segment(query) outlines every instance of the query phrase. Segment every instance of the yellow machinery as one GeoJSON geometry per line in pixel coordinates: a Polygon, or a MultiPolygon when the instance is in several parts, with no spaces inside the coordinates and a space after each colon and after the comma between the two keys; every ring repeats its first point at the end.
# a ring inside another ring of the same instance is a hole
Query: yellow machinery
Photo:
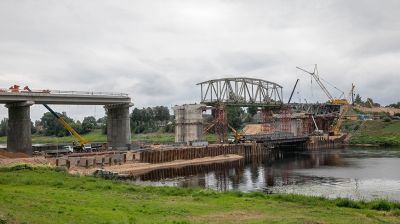
{"type": "MultiPolygon", "coordinates": [[[[339,117],[336,122],[332,127],[330,133],[330,135],[334,135],[336,136],[340,135],[340,130],[344,119],[350,108],[350,106],[349,102],[345,99],[341,99],[341,101],[337,104],[335,105],[341,105],[342,110],[340,114],[339,113],[339,117]]],[[[352,82],[352,87],[349,93],[348,97],[353,103],[354,91],[355,85],[352,82]]]]}
{"type": "MultiPolygon", "coordinates": [[[[318,73],[317,65],[315,65],[313,73],[299,67],[296,67],[296,68],[305,72],[311,75],[315,80],[327,96],[329,98],[329,102],[333,105],[337,105],[341,106],[341,111],[337,120],[336,119],[336,123],[332,126],[330,131],[329,132],[330,135],[336,135],[334,136],[340,135],[340,131],[343,120],[349,109],[349,103],[347,99],[338,99],[333,97],[321,81],[319,76],[318,73]]],[[[354,86],[353,84],[352,87],[352,91],[353,93],[354,86]]],[[[337,89],[336,87],[333,88],[337,89]]]]}
{"type": "Polygon", "coordinates": [[[349,110],[349,106],[348,104],[346,105],[342,105],[342,110],[340,114],[339,115],[338,119],[337,119],[335,124],[332,127],[329,133],[331,135],[337,136],[340,135],[340,130],[345,116],[349,110]]]}
{"type": "MultiPolygon", "coordinates": [[[[242,138],[243,137],[242,134],[238,133],[240,132],[238,131],[231,126],[232,125],[227,124],[227,125],[232,131],[234,135],[235,142],[239,142],[242,138]]],[[[203,134],[205,134],[213,127],[214,127],[217,121],[214,121],[203,130],[203,134]]]]}
{"type": "MultiPolygon", "coordinates": [[[[73,135],[79,142],[80,146],[82,150],[85,149],[85,145],[89,143],[89,141],[84,138],[80,135],[65,121],[63,117],[60,116],[51,109],[47,104],[43,104],[44,107],[49,110],[50,113],[57,118],[58,122],[62,124],[64,128],[68,130],[72,136],[73,135]]],[[[30,92],[32,92],[28,86],[27,85],[24,89],[30,92]]]]}

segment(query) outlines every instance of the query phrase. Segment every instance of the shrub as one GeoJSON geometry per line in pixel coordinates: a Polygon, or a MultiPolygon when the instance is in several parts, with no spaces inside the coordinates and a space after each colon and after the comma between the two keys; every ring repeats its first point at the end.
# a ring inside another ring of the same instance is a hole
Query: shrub
{"type": "Polygon", "coordinates": [[[382,211],[390,211],[392,206],[390,202],[385,200],[376,200],[372,202],[371,209],[382,211]]]}
{"type": "Polygon", "coordinates": [[[336,204],[338,207],[342,207],[353,208],[360,209],[361,207],[360,203],[347,198],[339,198],[336,203],[336,204]]]}
{"type": "Polygon", "coordinates": [[[391,118],[386,116],[383,120],[385,122],[391,122],[391,118]]]}

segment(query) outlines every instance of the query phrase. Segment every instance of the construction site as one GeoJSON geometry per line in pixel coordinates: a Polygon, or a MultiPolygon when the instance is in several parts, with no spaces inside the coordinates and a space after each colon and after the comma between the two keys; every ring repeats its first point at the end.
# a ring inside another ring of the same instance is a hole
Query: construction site
{"type": "Polygon", "coordinates": [[[212,163],[267,154],[275,150],[307,150],[337,148],[343,144],[346,134],[340,131],[344,119],[351,119],[349,113],[354,101],[354,84],[347,97],[335,98],[328,90],[319,76],[316,64],[314,70],[309,71],[296,67],[313,78],[327,98],[327,103],[292,103],[291,101],[299,80],[295,82],[291,90],[291,95],[284,100],[282,86],[273,82],[260,79],[241,77],[225,78],[205,81],[197,84],[201,94],[200,102],[173,107],[175,122],[175,143],[164,145],[134,145],[131,140],[129,116],[129,109],[133,104],[128,94],[40,90],[32,90],[28,87],[22,89],[17,85],[0,91],[0,102],[5,103],[9,113],[7,148],[3,150],[3,164],[17,163],[19,160],[11,158],[13,153],[27,157],[22,160],[65,167],[72,172],[86,174],[103,173],[119,171],[122,173],[150,171],[165,166],[178,165],[182,166],[200,163],[212,163]],[[91,143],[75,131],[68,122],[51,108],[50,104],[93,105],[103,105],[107,115],[107,142],[99,143],[91,143]],[[68,144],[53,146],[32,147],[30,128],[29,107],[35,104],[42,104],[76,140],[74,144],[68,144]],[[240,131],[228,124],[226,110],[230,107],[252,107],[257,109],[252,123],[246,123],[240,131]],[[204,139],[208,131],[214,131],[217,137],[217,142],[209,142],[204,139]],[[206,123],[204,117],[207,113],[212,115],[213,121],[206,123]]]}

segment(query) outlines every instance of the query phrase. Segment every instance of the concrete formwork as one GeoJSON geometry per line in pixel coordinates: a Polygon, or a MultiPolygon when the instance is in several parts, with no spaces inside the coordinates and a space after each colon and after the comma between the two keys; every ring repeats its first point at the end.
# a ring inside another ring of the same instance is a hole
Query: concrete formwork
{"type": "Polygon", "coordinates": [[[131,143],[131,132],[130,127],[129,108],[134,104],[116,104],[112,105],[107,105],[105,106],[107,117],[107,138],[108,148],[110,149],[125,150],[130,149],[131,143]]]}
{"type": "Polygon", "coordinates": [[[8,109],[9,118],[8,122],[7,139],[7,149],[12,152],[22,152],[31,155],[32,153],[31,127],[30,111],[30,107],[34,102],[27,102],[15,103],[5,104],[8,109]]]}
{"type": "Polygon", "coordinates": [[[201,104],[186,104],[188,105],[177,106],[173,107],[175,118],[176,125],[175,130],[175,142],[181,142],[188,143],[192,141],[201,140],[203,139],[203,120],[202,113],[206,106],[201,104]]]}

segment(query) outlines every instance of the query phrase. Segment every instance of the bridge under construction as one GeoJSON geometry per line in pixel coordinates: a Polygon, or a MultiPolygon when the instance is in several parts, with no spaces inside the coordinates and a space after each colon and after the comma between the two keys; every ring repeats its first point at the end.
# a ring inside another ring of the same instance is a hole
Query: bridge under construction
{"type": "Polygon", "coordinates": [[[287,144],[302,144],[309,139],[309,135],[322,135],[329,132],[340,117],[340,114],[344,106],[336,103],[320,104],[308,104],[290,103],[292,96],[297,84],[296,83],[288,102],[284,103],[282,91],[283,87],[275,82],[252,78],[239,77],[237,78],[225,78],[205,81],[197,84],[200,88],[201,97],[200,104],[193,104],[178,106],[174,107],[176,122],[176,142],[195,143],[202,140],[205,133],[212,129],[217,133],[219,143],[227,142],[229,130],[233,134],[236,142],[254,141],[259,142],[264,142],[270,145],[287,144]],[[227,123],[227,107],[256,107],[258,112],[255,125],[260,128],[254,133],[249,133],[244,130],[236,130],[227,123]],[[214,120],[208,124],[204,124],[202,115],[205,110],[210,110],[214,120]]]}
{"type": "Polygon", "coordinates": [[[114,149],[129,149],[131,144],[130,124],[129,115],[129,108],[133,105],[130,98],[127,94],[119,93],[92,92],[74,91],[44,90],[21,90],[15,85],[8,89],[0,89],[0,103],[4,104],[8,109],[8,125],[7,150],[14,152],[22,152],[28,154],[32,154],[31,126],[30,111],[30,106],[37,104],[41,104],[45,105],[49,104],[80,105],[103,105],[106,111],[107,117],[107,139],[108,147],[114,149]]]}
{"type": "MultiPolygon", "coordinates": [[[[197,84],[200,88],[200,104],[189,104],[174,107],[175,121],[175,142],[188,145],[205,146],[204,135],[212,129],[218,136],[217,144],[232,142],[253,142],[262,143],[269,147],[273,147],[285,145],[303,145],[309,140],[309,136],[323,136],[326,132],[337,136],[337,128],[348,105],[347,101],[335,99],[329,94],[330,103],[322,104],[306,104],[290,103],[297,84],[297,80],[292,90],[288,101],[284,103],[283,94],[283,87],[275,82],[259,79],[243,77],[234,78],[230,77],[205,81],[197,84]],[[257,112],[254,123],[247,126],[242,130],[236,130],[228,123],[227,114],[227,107],[251,107],[256,108],[257,112]],[[210,110],[213,119],[210,123],[206,123],[203,118],[204,112],[210,110]],[[232,133],[233,139],[228,137],[228,133],[232,133]]],[[[129,96],[122,93],[86,92],[50,90],[30,90],[27,86],[21,91],[17,85],[8,89],[0,89],[0,103],[5,104],[8,109],[9,115],[7,145],[8,150],[17,152],[32,153],[30,106],[37,104],[42,104],[76,137],[81,140],[80,136],[47,105],[56,104],[79,105],[103,105],[107,114],[107,149],[131,149],[131,134],[129,108],[133,105],[129,96]]],[[[315,69],[311,74],[318,80],[315,69]]],[[[325,87],[323,91],[329,93],[325,87]]]]}

